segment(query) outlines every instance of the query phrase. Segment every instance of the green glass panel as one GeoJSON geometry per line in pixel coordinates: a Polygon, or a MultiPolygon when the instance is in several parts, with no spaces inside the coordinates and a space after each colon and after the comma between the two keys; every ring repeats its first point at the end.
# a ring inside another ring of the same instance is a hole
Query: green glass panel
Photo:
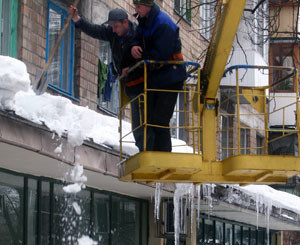
{"type": "Polygon", "coordinates": [[[109,212],[110,214],[109,205],[109,196],[104,194],[95,193],[94,196],[94,221],[93,219],[94,225],[93,240],[97,242],[98,242],[99,245],[108,245],[109,243],[109,235],[110,231],[109,222],[109,212]]]}
{"type": "Polygon", "coordinates": [[[9,55],[12,57],[16,58],[17,56],[17,31],[18,13],[18,0],[9,0],[11,1],[10,8],[10,28],[9,51],[9,55]]]}
{"type": "Polygon", "coordinates": [[[37,234],[37,181],[32,179],[29,179],[28,182],[28,207],[27,214],[28,212],[27,227],[27,233],[28,231],[27,240],[27,244],[34,245],[36,244],[37,234]]]}
{"type": "Polygon", "coordinates": [[[23,244],[23,218],[24,200],[23,189],[24,181],[23,177],[13,175],[0,172],[0,244],[23,244]]]}
{"type": "Polygon", "coordinates": [[[112,197],[112,211],[111,224],[112,244],[125,245],[139,245],[139,240],[138,238],[139,234],[139,211],[138,202],[131,200],[123,198],[117,197],[112,197]]]}

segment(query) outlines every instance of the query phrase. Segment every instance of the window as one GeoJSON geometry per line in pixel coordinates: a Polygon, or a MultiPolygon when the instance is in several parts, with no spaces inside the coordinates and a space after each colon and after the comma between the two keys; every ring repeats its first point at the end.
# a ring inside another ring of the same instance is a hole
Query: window
{"type": "Polygon", "coordinates": [[[223,224],[222,222],[216,221],[215,228],[216,229],[215,234],[215,243],[218,244],[223,244],[224,240],[223,224]]]}
{"type": "Polygon", "coordinates": [[[222,159],[225,159],[229,157],[230,138],[230,127],[229,116],[221,116],[221,135],[220,133],[221,139],[221,151],[222,159]]]}
{"type": "Polygon", "coordinates": [[[264,154],[264,138],[261,136],[257,134],[256,137],[256,143],[257,151],[257,155],[261,155],[264,154]]]}
{"type": "Polygon", "coordinates": [[[214,243],[215,234],[214,225],[214,221],[209,219],[205,219],[204,226],[204,243],[214,243]]]}
{"type": "Polygon", "coordinates": [[[0,54],[13,57],[17,57],[17,30],[18,8],[18,0],[0,0],[0,22],[1,34],[0,49],[0,54]]]}
{"type": "Polygon", "coordinates": [[[181,140],[185,140],[185,133],[184,128],[182,128],[184,125],[184,93],[179,93],[177,101],[172,118],[171,117],[171,122],[170,124],[172,128],[171,130],[171,134],[172,138],[180,139],[181,140]]]}
{"type": "Polygon", "coordinates": [[[215,1],[215,3],[213,3],[209,0],[200,0],[200,33],[205,39],[209,40],[211,36],[212,31],[214,24],[214,16],[216,4],[219,1],[215,1]]]}
{"type": "Polygon", "coordinates": [[[191,0],[175,0],[174,3],[174,8],[177,13],[184,19],[190,23],[191,21],[191,0]]]}
{"type": "Polygon", "coordinates": [[[4,173],[0,172],[0,196],[1,202],[0,225],[0,244],[23,244],[23,226],[24,194],[24,188],[23,190],[24,181],[23,177],[15,176],[13,179],[11,175],[4,173]]]}
{"type": "Polygon", "coordinates": [[[249,150],[250,144],[250,131],[249,129],[241,128],[240,131],[240,140],[241,154],[249,154],[250,152],[250,148],[249,150]]]}
{"type": "Polygon", "coordinates": [[[241,245],[241,237],[242,239],[241,230],[241,226],[235,225],[234,226],[234,244],[237,245],[241,245]]]}
{"type": "Polygon", "coordinates": [[[230,245],[234,243],[232,243],[233,239],[232,241],[233,237],[233,233],[232,224],[225,224],[225,245],[230,245]]]}
{"type": "Polygon", "coordinates": [[[99,66],[103,68],[102,69],[98,69],[98,72],[103,73],[100,75],[102,78],[106,76],[105,81],[100,82],[98,79],[98,107],[103,110],[104,110],[109,113],[116,115],[118,114],[119,106],[119,82],[113,78],[112,82],[107,81],[108,72],[110,72],[109,70],[109,66],[112,66],[112,59],[111,50],[108,42],[99,40],[99,66]],[[103,85],[100,84],[103,83],[103,85]],[[102,74],[105,73],[107,74],[102,74]]]}
{"type": "Polygon", "coordinates": [[[250,245],[250,238],[249,240],[250,236],[249,229],[248,227],[242,227],[242,240],[243,240],[242,244],[245,245],[250,245]]]}
{"type": "MultiPolygon", "coordinates": [[[[293,44],[287,43],[280,43],[275,44],[272,44],[270,48],[271,48],[271,60],[270,65],[276,66],[293,67],[295,66],[293,60],[293,44]]],[[[272,74],[272,84],[277,83],[278,83],[278,85],[274,85],[273,90],[273,91],[284,92],[292,92],[294,91],[294,87],[293,78],[287,76],[291,73],[290,72],[282,70],[274,70],[272,74]],[[280,81],[283,80],[282,82],[280,81]]]]}
{"type": "Polygon", "coordinates": [[[115,244],[126,245],[147,245],[148,217],[148,202],[143,200],[129,197],[109,192],[103,192],[88,187],[76,194],[66,194],[62,189],[63,183],[59,181],[49,179],[24,176],[10,172],[8,173],[0,171],[0,244],[28,244],[32,245],[39,244],[77,244],[76,240],[84,235],[89,236],[100,245],[111,245],[115,244]],[[81,210],[81,214],[75,212],[73,206],[73,202],[77,202],[81,210]],[[22,225],[24,221],[26,225],[22,225]]]}
{"type": "MultiPolygon", "coordinates": [[[[50,86],[56,90],[70,96],[74,96],[73,74],[74,68],[74,63],[73,59],[74,53],[74,23],[71,21],[68,28],[65,33],[57,50],[55,54],[52,62],[48,69],[47,78],[50,86]]],[[[48,2],[48,10],[47,17],[48,15],[47,35],[46,58],[48,60],[52,50],[68,16],[66,11],[61,8],[52,2],[48,2]]]]}
{"type": "MultiPolygon", "coordinates": [[[[255,10],[253,22],[254,21],[255,34],[254,32],[254,38],[255,38],[254,42],[256,45],[256,50],[260,53],[263,58],[265,57],[265,50],[267,45],[266,41],[268,38],[267,28],[267,24],[266,13],[268,13],[267,5],[266,3],[262,3],[256,11],[255,10]]],[[[256,7],[259,1],[257,0],[253,2],[254,8],[256,7]]],[[[252,36],[249,37],[252,38],[252,36]]]]}

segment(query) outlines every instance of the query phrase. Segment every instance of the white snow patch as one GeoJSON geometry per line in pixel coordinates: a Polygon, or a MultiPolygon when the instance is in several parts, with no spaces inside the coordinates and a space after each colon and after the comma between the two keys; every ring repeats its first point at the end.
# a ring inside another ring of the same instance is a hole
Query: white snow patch
{"type": "Polygon", "coordinates": [[[81,215],[81,209],[77,202],[73,202],[72,205],[77,215],[81,215]]]}
{"type": "Polygon", "coordinates": [[[95,245],[98,243],[94,241],[89,237],[87,236],[83,236],[77,240],[78,244],[79,245],[95,245]]]}

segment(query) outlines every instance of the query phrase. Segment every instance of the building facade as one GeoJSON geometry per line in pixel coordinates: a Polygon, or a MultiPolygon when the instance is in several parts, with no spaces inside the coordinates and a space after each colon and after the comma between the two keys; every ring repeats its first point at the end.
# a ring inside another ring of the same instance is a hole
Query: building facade
{"type": "MultiPolygon", "coordinates": [[[[158,222],[154,216],[154,206],[155,186],[150,184],[126,183],[119,181],[118,174],[119,152],[108,145],[100,145],[88,140],[79,146],[72,147],[65,136],[59,137],[45,126],[19,117],[12,111],[1,107],[0,114],[0,224],[0,244],[76,244],[77,239],[83,235],[87,235],[100,244],[174,244],[174,227],[172,197],[175,188],[174,184],[165,184],[162,193],[161,218],[158,222]],[[75,196],[63,193],[62,188],[66,183],[65,174],[77,163],[83,164],[87,178],[87,188],[75,196]],[[74,202],[79,203],[82,211],[78,214],[73,207],[74,202]],[[59,154],[55,153],[55,149],[62,144],[62,150],[59,154]]],[[[118,81],[113,86],[110,101],[99,90],[98,79],[99,72],[98,67],[99,60],[105,63],[112,62],[108,44],[90,37],[75,28],[72,21],[49,69],[47,77],[49,80],[48,93],[68,98],[74,104],[89,108],[98,113],[116,117],[118,112],[118,81]]],[[[50,0],[1,0],[0,4],[1,22],[1,55],[7,55],[19,59],[25,63],[32,82],[37,78],[50,54],[56,39],[67,18],[67,10],[72,1],[50,0]]],[[[268,244],[282,244],[281,230],[299,230],[299,219],[288,220],[275,212],[271,212],[270,234],[262,217],[259,227],[256,220],[257,214],[255,208],[229,201],[227,190],[220,187],[215,189],[214,194],[202,194],[201,214],[198,228],[192,228],[185,222],[185,231],[180,237],[182,244],[268,244]],[[213,206],[209,201],[213,195],[213,206]]],[[[202,58],[209,41],[209,29],[213,22],[214,9],[210,5],[210,1],[200,1],[201,6],[196,6],[197,2],[187,0],[183,1],[157,0],[157,4],[172,17],[174,21],[179,23],[184,55],[185,60],[197,61],[202,58]]],[[[130,14],[134,14],[134,7],[131,1],[101,0],[80,1],[78,8],[80,15],[93,23],[100,24],[106,21],[109,10],[116,7],[125,9],[130,14]]],[[[265,46],[256,51],[249,48],[249,55],[254,63],[264,64],[266,51],[265,46]]],[[[182,135],[177,130],[172,136],[182,139],[182,135]]],[[[191,218],[188,212],[182,216],[184,220],[191,218]]],[[[174,121],[179,123],[178,114],[174,121]]],[[[243,196],[239,191],[238,196],[243,196]]],[[[183,103],[179,101],[178,106],[183,103]]]]}

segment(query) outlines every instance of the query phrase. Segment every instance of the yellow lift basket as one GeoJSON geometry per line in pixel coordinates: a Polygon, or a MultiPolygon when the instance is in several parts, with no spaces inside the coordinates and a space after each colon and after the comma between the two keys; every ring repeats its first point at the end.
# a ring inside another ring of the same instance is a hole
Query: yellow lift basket
{"type": "MultiPolygon", "coordinates": [[[[120,157],[119,171],[120,179],[124,181],[148,182],[170,182],[211,183],[248,184],[253,183],[262,184],[285,183],[288,178],[300,173],[300,161],[299,152],[296,156],[278,155],[268,155],[268,148],[270,143],[295,134],[299,146],[299,92],[287,96],[292,103],[276,108],[270,108],[270,101],[276,99],[275,87],[284,82],[288,79],[282,79],[270,85],[253,87],[241,86],[239,70],[259,70],[264,71],[269,75],[277,71],[284,71],[290,74],[287,78],[292,81],[298,91],[298,73],[296,69],[285,67],[250,66],[237,66],[227,69],[224,74],[235,73],[236,85],[229,87],[221,88],[219,91],[228,89],[232,92],[224,97],[220,91],[217,97],[213,99],[203,97],[203,88],[200,77],[200,67],[197,63],[185,62],[186,65],[195,67],[184,85],[184,90],[180,91],[184,98],[184,110],[174,112],[184,113],[184,124],[169,128],[170,130],[180,128],[186,132],[186,143],[182,146],[184,150],[180,153],[180,146],[176,146],[176,152],[166,152],[144,151],[131,156],[122,153],[124,145],[135,144],[126,140],[132,132],[123,132],[123,120],[120,120],[120,157]],[[282,129],[274,131],[280,132],[278,137],[270,139],[269,134],[274,130],[269,127],[269,117],[275,114],[282,118],[282,129]],[[286,112],[291,106],[295,109],[295,129],[286,129],[285,124],[286,112]],[[232,142],[224,147],[221,140],[224,133],[232,142]],[[254,144],[251,135],[260,135],[261,144],[254,144]],[[223,109],[230,102],[234,109],[233,114],[223,109]],[[231,118],[232,123],[224,127],[224,118],[231,118]],[[245,125],[246,121],[258,121],[255,126],[245,125]],[[248,133],[248,145],[244,143],[246,130],[248,133]]],[[[147,91],[153,91],[162,92],[167,90],[156,90],[147,88],[147,64],[158,63],[166,65],[172,65],[181,62],[161,62],[144,60],[138,65],[143,65],[145,77],[144,92],[136,98],[143,107],[145,113],[143,122],[141,121],[139,127],[143,127],[145,138],[147,134],[147,127],[156,125],[147,125],[147,103],[142,103],[147,100],[147,91]]],[[[130,104],[133,100],[126,103],[120,109],[120,119],[124,119],[127,115],[130,120],[130,104]]],[[[146,139],[143,145],[146,149],[146,139]]],[[[125,98],[120,97],[120,101],[125,98]]]]}

